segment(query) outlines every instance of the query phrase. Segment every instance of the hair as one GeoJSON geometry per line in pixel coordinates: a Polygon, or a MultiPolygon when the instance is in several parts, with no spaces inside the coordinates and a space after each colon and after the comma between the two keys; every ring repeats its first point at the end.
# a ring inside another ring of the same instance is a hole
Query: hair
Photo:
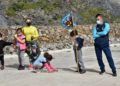
{"type": "Polygon", "coordinates": [[[73,30],[70,32],[70,36],[73,37],[77,35],[78,35],[78,31],[77,30],[73,30]]]}
{"type": "Polygon", "coordinates": [[[16,32],[21,31],[22,33],[22,28],[17,28],[16,32]]]}
{"type": "Polygon", "coordinates": [[[97,14],[95,17],[97,18],[99,16],[103,17],[103,15],[101,14],[97,14]]]}
{"type": "Polygon", "coordinates": [[[0,37],[2,37],[2,33],[0,33],[0,37]]]}
{"type": "Polygon", "coordinates": [[[44,57],[45,57],[47,61],[51,61],[53,58],[53,56],[47,52],[44,53],[44,57]]]}

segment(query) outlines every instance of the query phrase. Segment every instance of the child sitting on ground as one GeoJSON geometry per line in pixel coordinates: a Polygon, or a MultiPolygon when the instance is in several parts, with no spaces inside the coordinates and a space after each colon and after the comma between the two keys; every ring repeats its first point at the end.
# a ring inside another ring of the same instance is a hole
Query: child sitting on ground
{"type": "Polygon", "coordinates": [[[46,68],[49,73],[53,72],[57,72],[58,70],[51,65],[50,60],[51,62],[53,58],[51,54],[50,56],[50,54],[46,52],[45,54],[44,52],[44,56],[40,55],[33,64],[34,68],[35,71],[33,72],[37,72],[39,68],[40,69],[46,68]]]}

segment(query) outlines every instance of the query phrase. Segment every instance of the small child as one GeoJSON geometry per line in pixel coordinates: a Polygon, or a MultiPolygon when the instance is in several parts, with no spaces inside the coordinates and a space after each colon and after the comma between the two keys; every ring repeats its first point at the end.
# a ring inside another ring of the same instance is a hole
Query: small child
{"type": "Polygon", "coordinates": [[[14,43],[4,41],[2,38],[2,34],[0,32],[0,60],[1,64],[0,69],[3,70],[4,70],[4,53],[3,48],[6,46],[13,44],[14,43]]]}
{"type": "Polygon", "coordinates": [[[19,61],[19,65],[18,70],[24,70],[25,68],[24,59],[25,61],[24,56],[24,55],[26,48],[25,37],[22,32],[22,29],[20,28],[19,27],[16,31],[15,37],[16,43],[16,47],[18,55],[19,61]]]}
{"type": "Polygon", "coordinates": [[[59,71],[51,65],[50,60],[51,62],[53,58],[51,54],[50,56],[50,54],[46,52],[45,54],[44,52],[44,56],[40,55],[33,64],[35,72],[37,72],[38,69],[46,68],[49,73],[57,71],[59,71]]]}
{"type": "Polygon", "coordinates": [[[84,39],[82,39],[82,38],[78,36],[78,34],[77,30],[72,30],[74,31],[70,32],[70,35],[73,46],[74,54],[75,54],[75,58],[76,62],[79,62],[77,63],[78,67],[79,70],[77,70],[81,73],[79,74],[82,74],[86,72],[85,68],[82,57],[82,50],[84,39]]]}

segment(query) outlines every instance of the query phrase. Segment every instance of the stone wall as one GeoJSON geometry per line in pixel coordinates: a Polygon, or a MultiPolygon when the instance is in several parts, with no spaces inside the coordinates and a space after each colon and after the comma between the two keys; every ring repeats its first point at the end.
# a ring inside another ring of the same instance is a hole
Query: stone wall
{"type": "MultiPolygon", "coordinates": [[[[64,29],[60,26],[39,26],[38,29],[39,27],[39,32],[40,36],[39,39],[39,43],[41,47],[41,50],[53,50],[67,48],[71,48],[71,44],[69,36],[69,32],[64,29]]],[[[79,33],[79,35],[83,36],[85,40],[85,46],[89,46],[93,45],[92,30],[93,25],[80,25],[76,27],[73,29],[77,29],[79,33]]],[[[112,43],[116,43],[120,42],[120,24],[113,24],[111,25],[110,38],[110,42],[112,43]]],[[[13,39],[13,35],[15,34],[15,28],[17,27],[10,27],[8,30],[7,28],[5,29],[6,28],[2,29],[1,27],[0,32],[3,33],[5,40],[10,41],[14,40],[13,39]]]]}

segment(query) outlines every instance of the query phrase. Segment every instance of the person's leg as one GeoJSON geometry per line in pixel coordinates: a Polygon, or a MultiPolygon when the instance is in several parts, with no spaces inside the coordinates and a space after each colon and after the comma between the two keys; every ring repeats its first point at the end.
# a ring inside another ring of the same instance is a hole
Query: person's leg
{"type": "Polygon", "coordinates": [[[21,60],[20,55],[20,51],[21,50],[17,49],[18,59],[19,63],[19,67],[21,64],[21,60]]]}
{"type": "Polygon", "coordinates": [[[112,70],[113,73],[116,73],[116,69],[112,56],[111,51],[109,47],[110,46],[103,48],[103,50],[107,58],[109,65],[112,70]]]}
{"type": "Polygon", "coordinates": [[[38,65],[33,65],[33,72],[35,73],[39,72],[39,69],[42,68],[38,65]]]}
{"type": "Polygon", "coordinates": [[[41,53],[38,41],[34,41],[34,44],[38,47],[36,49],[37,55],[38,57],[41,53]]]}
{"type": "Polygon", "coordinates": [[[1,70],[4,70],[4,55],[2,55],[1,57],[0,55],[1,66],[1,70]]]}
{"type": "Polygon", "coordinates": [[[32,45],[36,45],[37,46],[36,51],[37,52],[36,55],[37,53],[36,57],[40,55],[40,49],[37,41],[32,41],[34,42],[30,43],[28,41],[27,45],[27,49],[26,53],[28,54],[30,62],[30,64],[34,64],[32,63],[34,62],[36,58],[34,56],[32,52],[32,47],[33,49],[32,45]]]}
{"type": "Polygon", "coordinates": [[[0,54],[0,66],[2,66],[2,58],[3,58],[0,54]]]}
{"type": "Polygon", "coordinates": [[[82,54],[82,50],[78,50],[78,57],[79,63],[81,68],[79,69],[85,70],[85,67],[83,61],[82,54]]]}
{"type": "Polygon", "coordinates": [[[26,52],[29,58],[30,66],[29,64],[29,69],[33,69],[32,62],[31,50],[31,46],[30,42],[26,42],[27,47],[26,52]]]}
{"type": "Polygon", "coordinates": [[[75,61],[77,64],[77,53],[75,49],[72,50],[74,50],[75,61]]]}
{"type": "Polygon", "coordinates": [[[24,66],[25,66],[25,58],[24,57],[25,51],[20,51],[21,65],[24,66]]]}
{"type": "Polygon", "coordinates": [[[26,43],[27,47],[26,52],[29,58],[30,63],[31,65],[31,46],[30,42],[28,42],[26,43]]]}
{"type": "Polygon", "coordinates": [[[1,65],[4,66],[4,56],[2,56],[1,61],[1,65]]]}
{"type": "Polygon", "coordinates": [[[78,72],[82,71],[81,66],[78,61],[78,52],[75,48],[74,50],[73,48],[75,57],[75,61],[77,64],[77,72],[78,72]]]}
{"type": "Polygon", "coordinates": [[[49,72],[54,72],[53,69],[50,68],[49,63],[45,63],[44,66],[47,70],[49,72]]]}
{"type": "Polygon", "coordinates": [[[0,57],[0,67],[1,65],[1,55],[0,57]]]}
{"type": "Polygon", "coordinates": [[[95,46],[95,51],[97,58],[98,63],[101,71],[101,73],[105,72],[105,66],[102,59],[102,50],[100,46],[96,45],[95,46]]]}
{"type": "Polygon", "coordinates": [[[18,70],[24,70],[25,69],[24,60],[24,55],[25,51],[18,50],[18,54],[19,66],[18,70]]]}

